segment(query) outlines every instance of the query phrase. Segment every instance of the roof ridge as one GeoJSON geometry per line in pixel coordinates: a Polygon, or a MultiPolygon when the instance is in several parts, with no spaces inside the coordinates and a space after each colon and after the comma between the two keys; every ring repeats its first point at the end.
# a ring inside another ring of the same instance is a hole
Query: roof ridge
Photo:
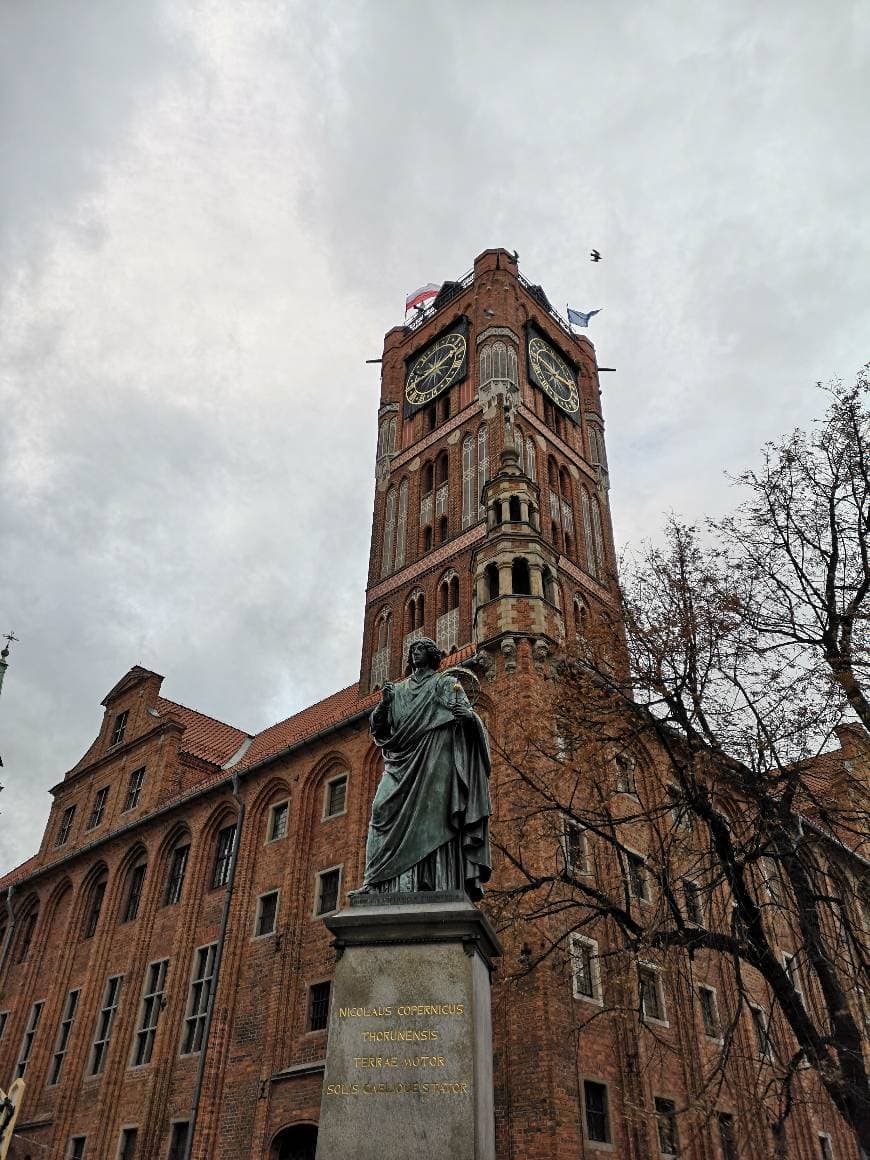
{"type": "Polygon", "coordinates": [[[162,702],[166,705],[181,709],[212,722],[237,731],[247,736],[255,736],[241,727],[215,717],[202,711],[165,697],[161,696],[158,699],[158,703],[162,702]]]}

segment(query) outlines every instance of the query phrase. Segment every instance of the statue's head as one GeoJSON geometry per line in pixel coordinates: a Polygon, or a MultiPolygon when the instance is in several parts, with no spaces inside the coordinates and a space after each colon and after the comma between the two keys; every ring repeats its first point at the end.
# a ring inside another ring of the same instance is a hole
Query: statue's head
{"type": "Polygon", "coordinates": [[[408,658],[409,668],[422,667],[437,670],[441,662],[443,654],[433,639],[424,637],[413,642],[409,649],[408,658]]]}

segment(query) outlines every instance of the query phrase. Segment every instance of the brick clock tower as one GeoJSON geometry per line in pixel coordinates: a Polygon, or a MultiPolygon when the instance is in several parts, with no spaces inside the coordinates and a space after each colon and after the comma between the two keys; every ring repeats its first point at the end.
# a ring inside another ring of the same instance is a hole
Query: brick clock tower
{"type": "Polygon", "coordinates": [[[472,271],[458,281],[445,283],[429,309],[408,326],[387,333],[383,353],[375,496],[360,684],[361,696],[404,674],[409,644],[422,635],[433,636],[446,654],[471,646],[486,675],[513,671],[523,659],[540,662],[580,631],[586,618],[611,604],[612,542],[608,502],[608,482],[595,354],[591,342],[573,335],[541,290],[520,275],[515,257],[500,248],[479,254],[472,271]]]}

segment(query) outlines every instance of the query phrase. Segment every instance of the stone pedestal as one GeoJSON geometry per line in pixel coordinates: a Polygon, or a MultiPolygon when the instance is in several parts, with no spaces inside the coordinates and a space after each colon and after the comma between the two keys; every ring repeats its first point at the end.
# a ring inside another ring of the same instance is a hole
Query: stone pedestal
{"type": "Polygon", "coordinates": [[[338,956],[332,992],[328,1042],[317,1150],[319,1160],[495,1160],[489,971],[501,948],[488,920],[463,894],[423,894],[357,896],[351,906],[327,920],[338,956]]]}

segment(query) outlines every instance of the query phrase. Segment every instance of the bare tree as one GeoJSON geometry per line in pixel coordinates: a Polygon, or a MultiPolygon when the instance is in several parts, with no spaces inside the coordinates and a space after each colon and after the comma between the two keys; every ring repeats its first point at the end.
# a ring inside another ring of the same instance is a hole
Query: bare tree
{"type": "Polygon", "coordinates": [[[607,982],[603,1013],[630,1008],[639,1033],[674,1046],[657,1032],[660,971],[686,996],[705,1036],[721,1040],[721,1050],[700,1066],[684,1112],[695,1123],[734,1069],[756,1093],[779,1148],[784,1148],[784,1126],[795,1103],[825,1095],[870,1152],[870,1091],[864,1045],[868,978],[866,831],[870,758],[866,599],[870,583],[867,376],[850,388],[835,385],[826,415],[813,429],[765,448],[763,468],[738,478],[749,496],[731,518],[703,533],[671,519],[663,547],[650,547],[622,569],[622,634],[617,640],[602,622],[562,662],[518,724],[497,739],[512,803],[497,832],[507,871],[495,903],[504,930],[536,930],[535,948],[525,946],[528,970],[552,955],[569,959],[582,988],[607,982]],[[846,759],[830,754],[835,729],[845,744],[846,759]]]}

